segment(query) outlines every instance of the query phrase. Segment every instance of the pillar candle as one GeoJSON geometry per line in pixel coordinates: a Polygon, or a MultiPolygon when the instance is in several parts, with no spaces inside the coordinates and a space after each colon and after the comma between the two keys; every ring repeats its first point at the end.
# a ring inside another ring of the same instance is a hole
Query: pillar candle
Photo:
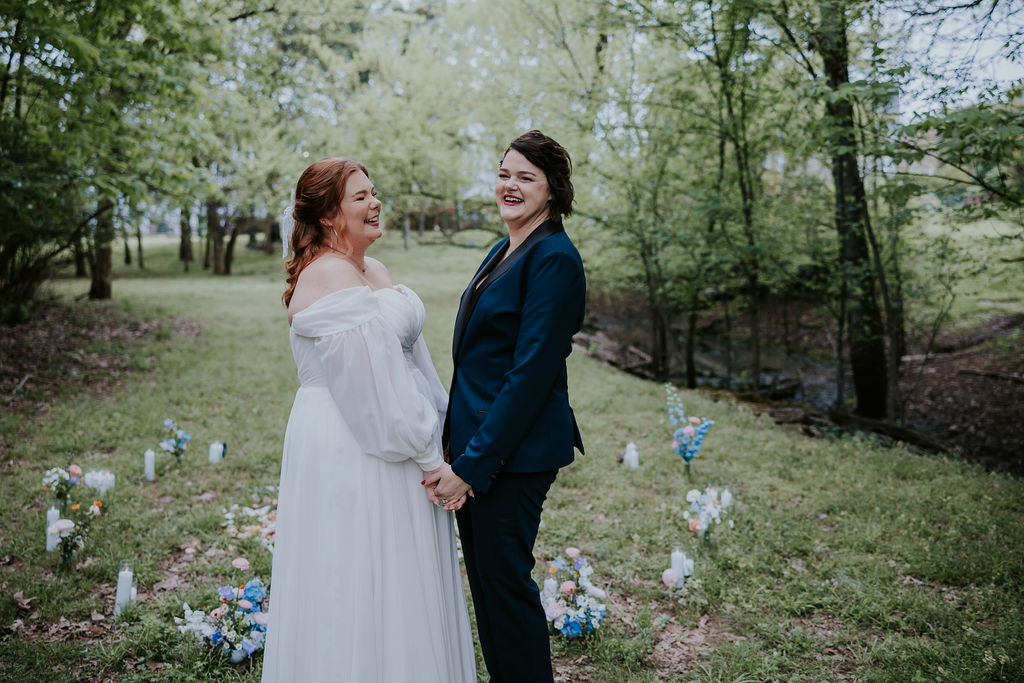
{"type": "Polygon", "coordinates": [[[130,562],[124,561],[118,574],[115,598],[114,612],[115,616],[120,614],[124,606],[131,602],[134,576],[130,562]]]}
{"type": "Polygon", "coordinates": [[[50,528],[59,518],[59,511],[55,506],[51,506],[47,511],[46,516],[47,523],[46,530],[46,551],[51,552],[55,550],[58,544],[59,536],[50,533],[50,528]]]}
{"type": "Polygon", "coordinates": [[[147,449],[144,454],[144,464],[145,478],[149,481],[155,480],[155,452],[151,449],[147,449]]]}
{"type": "Polygon", "coordinates": [[[216,464],[223,460],[225,447],[225,442],[212,442],[209,448],[209,462],[212,464],[216,464]]]}
{"type": "Polygon", "coordinates": [[[671,553],[671,569],[681,577],[685,575],[685,554],[682,550],[680,544],[674,544],[671,553]]]}

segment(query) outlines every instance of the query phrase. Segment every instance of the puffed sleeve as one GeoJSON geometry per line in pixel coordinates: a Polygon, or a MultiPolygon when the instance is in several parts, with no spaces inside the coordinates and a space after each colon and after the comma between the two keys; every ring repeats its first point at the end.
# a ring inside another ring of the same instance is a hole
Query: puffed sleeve
{"type": "Polygon", "coordinates": [[[419,391],[396,334],[384,319],[374,298],[344,293],[334,297],[311,316],[295,315],[292,329],[313,339],[315,352],[324,372],[329,393],[363,452],[396,463],[411,458],[425,471],[441,466],[440,443],[440,425],[433,400],[419,391]]]}
{"type": "Polygon", "coordinates": [[[421,333],[413,347],[413,359],[415,365],[425,377],[429,386],[431,399],[437,412],[439,424],[444,425],[448,402],[448,394],[438,375],[433,363],[424,339],[421,333]]]}

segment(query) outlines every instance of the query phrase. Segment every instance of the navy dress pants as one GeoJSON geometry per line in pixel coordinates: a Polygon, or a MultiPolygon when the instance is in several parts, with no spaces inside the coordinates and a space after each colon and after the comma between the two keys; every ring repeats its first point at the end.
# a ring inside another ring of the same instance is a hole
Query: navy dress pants
{"type": "Polygon", "coordinates": [[[553,681],[547,619],[541,606],[538,587],[531,574],[535,563],[533,548],[539,527],[543,502],[558,473],[554,472],[498,474],[489,490],[472,498],[456,513],[463,553],[473,600],[481,647],[491,683],[549,683],[553,681]]]}

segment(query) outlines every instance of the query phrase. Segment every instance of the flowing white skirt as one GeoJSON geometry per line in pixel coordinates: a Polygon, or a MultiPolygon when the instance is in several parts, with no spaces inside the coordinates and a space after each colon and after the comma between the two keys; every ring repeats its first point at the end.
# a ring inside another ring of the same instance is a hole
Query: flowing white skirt
{"type": "Polygon", "coordinates": [[[270,594],[270,617],[262,677],[263,682],[454,683],[476,681],[474,652],[456,550],[452,515],[427,502],[421,484],[422,472],[414,462],[390,463],[361,452],[324,387],[301,387],[296,394],[285,438],[270,594]]]}

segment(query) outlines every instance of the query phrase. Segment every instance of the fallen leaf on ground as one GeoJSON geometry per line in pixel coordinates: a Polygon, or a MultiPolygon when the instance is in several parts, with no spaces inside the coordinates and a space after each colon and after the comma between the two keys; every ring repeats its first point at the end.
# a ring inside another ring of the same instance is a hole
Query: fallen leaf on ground
{"type": "Polygon", "coordinates": [[[33,597],[25,598],[23,595],[23,591],[19,591],[14,593],[13,597],[19,608],[27,611],[31,608],[30,602],[39,598],[33,597]]]}

